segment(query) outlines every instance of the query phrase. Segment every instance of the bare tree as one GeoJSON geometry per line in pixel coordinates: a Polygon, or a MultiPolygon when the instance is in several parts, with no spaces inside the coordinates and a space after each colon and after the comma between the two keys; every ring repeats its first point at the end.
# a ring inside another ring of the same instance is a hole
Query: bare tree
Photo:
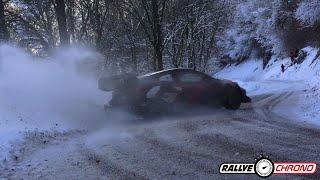
{"type": "Polygon", "coordinates": [[[68,32],[67,23],[66,9],[65,7],[66,5],[64,0],[55,0],[54,8],[55,6],[55,8],[58,25],[59,32],[60,42],[62,45],[66,45],[70,44],[70,37],[68,32]]]}
{"type": "Polygon", "coordinates": [[[71,42],[73,42],[77,40],[76,33],[76,23],[75,25],[76,18],[75,14],[76,8],[76,0],[67,0],[66,4],[67,8],[66,13],[67,17],[68,31],[70,38],[71,42]]]}
{"type": "Polygon", "coordinates": [[[20,46],[30,50],[35,53],[39,55],[46,55],[56,44],[58,38],[58,34],[56,24],[55,11],[51,0],[44,0],[40,1],[34,0],[20,0],[19,3],[12,6],[8,5],[6,10],[7,14],[7,21],[10,22],[8,27],[12,33],[12,39],[18,42],[20,46]]]}
{"type": "Polygon", "coordinates": [[[161,9],[160,9],[159,1],[157,0],[152,0],[151,5],[152,3],[152,19],[153,19],[151,28],[152,27],[153,27],[152,30],[153,39],[152,43],[154,48],[154,60],[155,64],[154,66],[155,70],[162,70],[163,68],[163,64],[162,55],[164,46],[163,43],[162,28],[162,24],[163,14],[165,7],[165,1],[162,2],[162,6],[161,9]],[[162,11],[161,12],[163,13],[160,13],[160,10],[162,11]]]}
{"type": "Polygon", "coordinates": [[[7,28],[5,17],[5,11],[4,6],[5,8],[5,4],[4,0],[0,0],[0,42],[3,41],[7,41],[9,38],[9,34],[7,28]]]}
{"type": "Polygon", "coordinates": [[[130,0],[128,1],[123,1],[125,9],[124,10],[128,12],[140,22],[144,33],[146,38],[152,46],[153,52],[153,66],[154,70],[163,70],[163,59],[164,41],[163,30],[164,14],[166,7],[166,0],[130,0]]]}
{"type": "MultiPolygon", "coordinates": [[[[118,0],[11,0],[9,4],[4,2],[9,0],[0,0],[1,37],[9,31],[11,39],[38,55],[49,55],[50,50],[59,44],[66,45],[71,43],[85,45],[94,48],[104,56],[106,69],[115,73],[131,71],[144,72],[160,70],[171,67],[190,67],[205,72],[212,64],[213,57],[223,56],[223,49],[230,50],[235,48],[229,48],[230,40],[221,35],[227,27],[234,28],[228,24],[232,21],[237,4],[247,2],[243,0],[118,0]],[[218,48],[219,44],[226,48],[218,48]],[[4,14],[4,4],[6,10],[4,14]]],[[[245,47],[244,44],[238,47],[245,47]]]]}

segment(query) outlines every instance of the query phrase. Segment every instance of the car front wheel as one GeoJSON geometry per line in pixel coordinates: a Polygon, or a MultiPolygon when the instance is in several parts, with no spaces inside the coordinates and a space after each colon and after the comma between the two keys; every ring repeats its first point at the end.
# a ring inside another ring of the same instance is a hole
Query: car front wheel
{"type": "Polygon", "coordinates": [[[235,110],[240,108],[241,102],[241,97],[237,90],[234,88],[230,88],[230,89],[227,96],[226,100],[224,104],[224,106],[226,109],[235,110]]]}

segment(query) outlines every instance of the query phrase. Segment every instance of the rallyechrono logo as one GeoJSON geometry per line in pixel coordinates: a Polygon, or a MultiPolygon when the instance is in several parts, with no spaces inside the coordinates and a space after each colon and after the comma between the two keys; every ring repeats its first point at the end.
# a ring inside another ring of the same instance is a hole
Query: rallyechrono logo
{"type": "Polygon", "coordinates": [[[265,178],[269,177],[274,174],[304,174],[304,175],[317,173],[316,172],[317,168],[317,164],[313,162],[275,162],[275,163],[267,156],[263,156],[262,154],[257,158],[255,158],[256,162],[254,163],[222,163],[219,170],[220,174],[256,174],[260,177],[265,178]]]}

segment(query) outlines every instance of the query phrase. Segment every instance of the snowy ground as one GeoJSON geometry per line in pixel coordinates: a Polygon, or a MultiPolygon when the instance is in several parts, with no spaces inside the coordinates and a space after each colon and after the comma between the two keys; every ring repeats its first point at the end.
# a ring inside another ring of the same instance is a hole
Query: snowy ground
{"type": "Polygon", "coordinates": [[[268,64],[264,70],[262,68],[262,60],[252,60],[241,64],[237,66],[233,65],[227,67],[213,76],[220,78],[232,79],[237,82],[246,89],[249,95],[257,95],[267,93],[276,93],[289,91],[293,91],[293,94],[282,101],[275,110],[278,113],[286,117],[300,121],[320,125],[320,58],[315,59],[317,51],[317,49],[308,47],[303,49],[308,53],[308,55],[302,64],[297,64],[290,66],[291,62],[289,58],[283,59],[274,59],[268,64]],[[281,72],[281,64],[284,64],[286,69],[284,73],[281,72]]]}
{"type": "MultiPolygon", "coordinates": [[[[290,59],[274,60],[263,70],[260,61],[249,61],[243,64],[227,67],[214,76],[234,80],[247,89],[249,95],[255,99],[253,105],[234,112],[226,111],[215,111],[208,115],[177,118],[146,122],[135,121],[134,117],[121,113],[106,116],[103,110],[103,104],[110,95],[99,91],[91,77],[81,76],[74,69],[73,63],[71,55],[58,54],[56,59],[66,59],[71,58],[71,62],[67,65],[58,62],[51,64],[45,61],[36,61],[21,50],[5,46],[0,49],[0,179],[100,179],[124,179],[131,178],[135,179],[156,178],[221,178],[216,171],[221,162],[234,160],[251,161],[253,156],[262,152],[273,154],[280,160],[318,160],[318,148],[309,140],[320,141],[317,137],[318,130],[311,129],[299,122],[320,123],[320,110],[319,103],[320,95],[318,87],[320,68],[317,61],[310,65],[317,50],[310,48],[306,48],[309,54],[306,61],[300,65],[288,67],[290,59]],[[283,62],[288,68],[285,73],[280,73],[280,66],[283,62]],[[288,118],[284,119],[272,114],[268,109],[288,118]],[[305,148],[301,149],[297,144],[307,143],[305,148]],[[264,138],[275,138],[276,144],[264,138]],[[299,123],[287,122],[295,118],[299,123]],[[290,153],[286,151],[287,146],[291,148],[290,153]],[[258,136],[262,133],[267,136],[258,136]],[[296,133],[300,134],[298,139],[296,133]]],[[[82,51],[82,56],[75,56],[76,59],[85,60],[94,55],[90,52],[82,51]]],[[[79,54],[76,50],[72,54],[79,54]]]]}

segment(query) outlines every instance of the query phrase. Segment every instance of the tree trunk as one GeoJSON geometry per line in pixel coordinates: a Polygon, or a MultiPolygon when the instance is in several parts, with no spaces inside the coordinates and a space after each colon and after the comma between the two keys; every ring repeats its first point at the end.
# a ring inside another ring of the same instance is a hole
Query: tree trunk
{"type": "Polygon", "coordinates": [[[9,33],[8,33],[6,24],[5,20],[4,5],[5,4],[3,0],[0,0],[0,42],[5,41],[7,41],[9,38],[9,33]]]}
{"type": "Polygon", "coordinates": [[[178,55],[178,48],[176,43],[176,39],[174,36],[172,39],[172,65],[176,68],[178,68],[178,59],[177,61],[178,55]]]}
{"type": "Polygon", "coordinates": [[[153,26],[153,37],[154,43],[153,41],[154,55],[154,66],[155,64],[154,70],[159,71],[159,70],[163,70],[163,61],[162,57],[163,47],[162,49],[163,44],[161,24],[160,20],[159,11],[159,7],[158,0],[152,0],[152,8],[153,26]]]}
{"type": "Polygon", "coordinates": [[[76,8],[76,4],[74,0],[68,0],[67,3],[67,18],[68,28],[68,32],[70,39],[71,42],[74,42],[76,39],[77,38],[76,35],[75,19],[76,18],[75,14],[76,8]]]}
{"type": "Polygon", "coordinates": [[[65,2],[64,0],[55,0],[56,4],[55,3],[55,8],[58,24],[59,33],[60,41],[61,45],[66,45],[70,44],[70,38],[68,33],[66,17],[65,2]]]}
{"type": "Polygon", "coordinates": [[[95,0],[94,3],[94,10],[95,32],[96,35],[95,38],[96,47],[101,53],[103,49],[102,41],[103,35],[102,16],[100,12],[99,13],[100,0],[95,0]]]}
{"type": "Polygon", "coordinates": [[[158,71],[163,70],[163,64],[162,55],[162,51],[158,46],[154,48],[154,58],[155,64],[154,62],[155,68],[154,66],[155,71],[158,71]]]}
{"type": "Polygon", "coordinates": [[[133,70],[134,72],[138,72],[138,66],[136,54],[136,50],[134,49],[137,49],[133,46],[131,46],[130,50],[131,48],[131,55],[133,66],[133,70]]]}

